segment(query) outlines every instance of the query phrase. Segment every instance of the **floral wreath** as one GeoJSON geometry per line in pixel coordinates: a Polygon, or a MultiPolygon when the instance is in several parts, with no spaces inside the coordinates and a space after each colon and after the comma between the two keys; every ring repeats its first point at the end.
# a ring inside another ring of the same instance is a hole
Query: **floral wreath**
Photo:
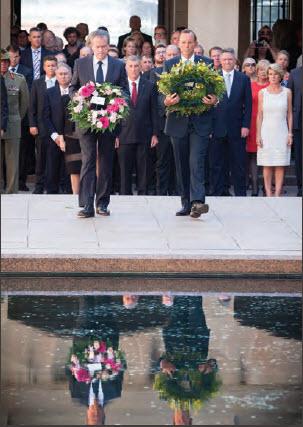
{"type": "Polygon", "coordinates": [[[84,86],[80,87],[80,88],[69,104],[69,109],[72,121],[76,122],[80,129],[84,129],[96,132],[100,132],[104,133],[106,131],[112,132],[116,127],[129,113],[129,108],[126,96],[122,94],[122,89],[107,82],[101,84],[90,81],[84,86]]]}
{"type": "Polygon", "coordinates": [[[195,63],[191,63],[185,64],[180,61],[171,68],[170,72],[165,72],[160,75],[157,83],[159,91],[165,96],[170,95],[175,93],[179,95],[180,99],[179,103],[167,107],[167,112],[175,112],[180,116],[199,115],[209,110],[212,106],[203,103],[202,98],[210,94],[215,95],[219,100],[226,91],[223,77],[216,71],[212,68],[212,64],[208,65],[202,61],[195,63]]]}

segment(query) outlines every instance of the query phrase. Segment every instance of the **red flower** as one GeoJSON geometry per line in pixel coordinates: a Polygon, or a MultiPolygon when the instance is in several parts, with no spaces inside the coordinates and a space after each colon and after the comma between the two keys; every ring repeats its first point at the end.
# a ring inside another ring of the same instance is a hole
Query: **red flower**
{"type": "Polygon", "coordinates": [[[105,129],[107,129],[109,127],[110,123],[109,119],[107,118],[109,117],[102,117],[98,120],[102,123],[102,127],[105,129]]]}
{"type": "Polygon", "coordinates": [[[91,84],[87,84],[87,85],[80,88],[79,92],[81,96],[86,97],[90,97],[92,95],[95,90],[95,86],[91,84]]]}

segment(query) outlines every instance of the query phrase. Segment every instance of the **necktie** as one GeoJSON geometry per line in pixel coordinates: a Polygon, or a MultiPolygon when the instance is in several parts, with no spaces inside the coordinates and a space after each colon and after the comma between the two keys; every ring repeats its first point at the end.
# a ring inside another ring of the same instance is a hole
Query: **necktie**
{"type": "Polygon", "coordinates": [[[34,52],[33,63],[34,80],[39,79],[40,77],[40,62],[39,53],[39,49],[37,49],[32,52],[34,52]]]}
{"type": "Polygon", "coordinates": [[[96,79],[96,83],[104,83],[104,76],[103,74],[102,63],[103,65],[102,61],[98,61],[99,66],[97,70],[96,79]]]}
{"type": "Polygon", "coordinates": [[[138,95],[137,92],[136,82],[132,82],[132,88],[131,99],[134,106],[136,106],[137,98],[138,95]]]}
{"type": "Polygon", "coordinates": [[[228,98],[230,96],[231,86],[231,77],[230,73],[227,73],[225,78],[225,82],[227,94],[228,98]]]}

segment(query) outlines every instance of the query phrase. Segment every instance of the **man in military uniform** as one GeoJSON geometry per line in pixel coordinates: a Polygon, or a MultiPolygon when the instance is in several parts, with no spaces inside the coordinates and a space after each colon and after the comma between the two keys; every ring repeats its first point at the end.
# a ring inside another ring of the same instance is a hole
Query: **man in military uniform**
{"type": "MultiPolygon", "coordinates": [[[[27,111],[29,104],[29,94],[26,81],[23,75],[9,71],[10,60],[9,53],[3,49],[1,49],[1,74],[4,78],[5,84],[7,90],[8,106],[9,113],[8,118],[7,128],[2,137],[1,146],[2,161],[1,162],[1,182],[3,182],[3,157],[4,155],[6,170],[6,193],[9,194],[18,192],[19,180],[19,152],[21,132],[21,122],[27,111]]],[[[3,189],[2,184],[0,189],[3,189]]]]}

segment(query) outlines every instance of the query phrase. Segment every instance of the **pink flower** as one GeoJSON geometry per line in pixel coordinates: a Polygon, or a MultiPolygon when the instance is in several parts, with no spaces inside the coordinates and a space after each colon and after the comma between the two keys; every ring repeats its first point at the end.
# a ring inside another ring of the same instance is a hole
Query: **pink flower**
{"type": "Polygon", "coordinates": [[[115,103],[115,104],[120,105],[126,105],[126,103],[124,99],[122,98],[118,98],[118,97],[114,99],[115,103]]]}
{"type": "Polygon", "coordinates": [[[109,113],[118,112],[119,110],[119,105],[117,104],[113,104],[115,105],[109,105],[107,106],[107,110],[109,113]]]}
{"type": "Polygon", "coordinates": [[[91,378],[89,374],[89,371],[83,368],[79,368],[77,369],[73,369],[72,371],[75,377],[78,382],[88,382],[92,379],[91,378]]]}
{"type": "Polygon", "coordinates": [[[93,83],[88,83],[88,84],[84,86],[79,89],[79,94],[84,97],[86,98],[91,96],[95,90],[95,87],[93,83]]]}
{"type": "Polygon", "coordinates": [[[102,123],[102,128],[107,129],[109,127],[110,123],[108,117],[102,117],[98,120],[102,123]]]}

